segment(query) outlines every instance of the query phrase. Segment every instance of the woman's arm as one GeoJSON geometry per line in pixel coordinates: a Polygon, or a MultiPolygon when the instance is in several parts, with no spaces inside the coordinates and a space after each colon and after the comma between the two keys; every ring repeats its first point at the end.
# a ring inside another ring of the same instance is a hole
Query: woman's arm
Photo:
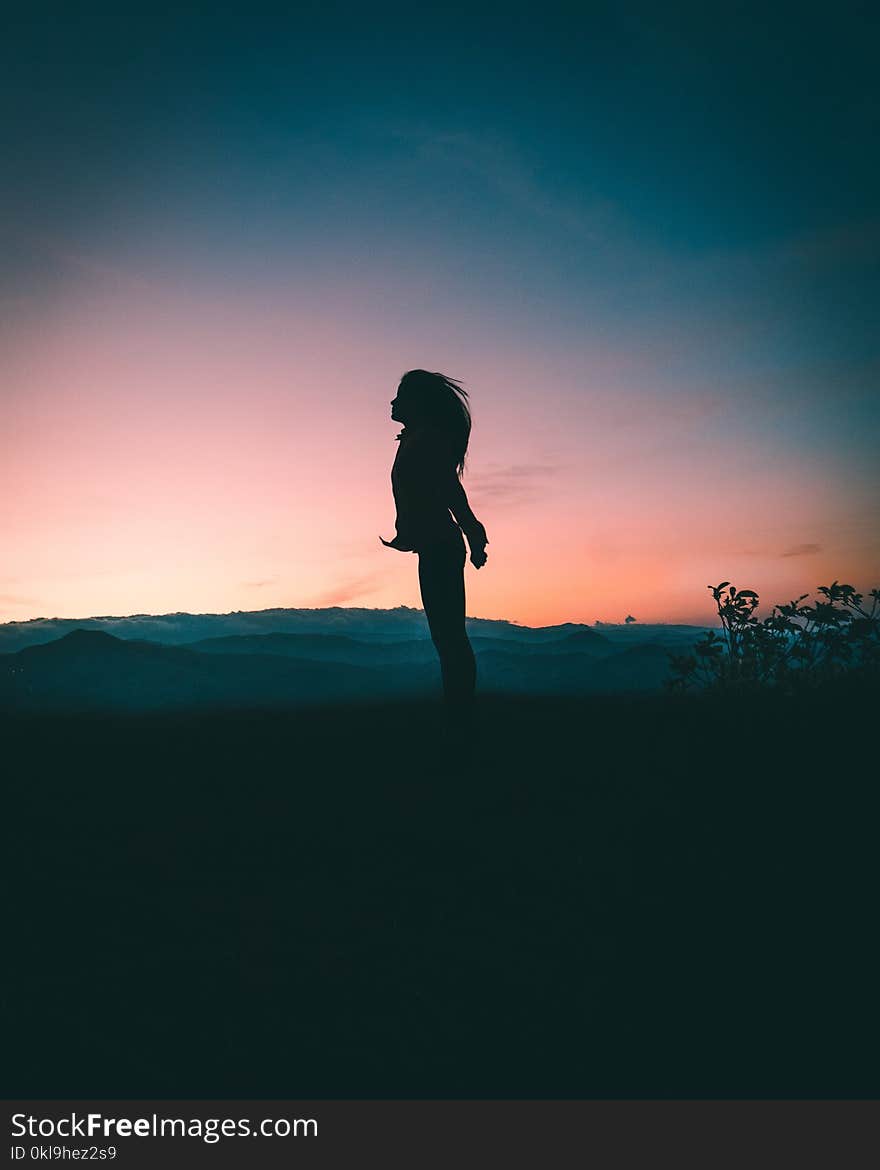
{"type": "Polygon", "coordinates": [[[454,470],[447,480],[446,503],[465,535],[470,549],[470,558],[475,567],[479,568],[486,563],[487,557],[485,547],[488,542],[484,526],[476,517],[470,507],[465,490],[454,470]]]}

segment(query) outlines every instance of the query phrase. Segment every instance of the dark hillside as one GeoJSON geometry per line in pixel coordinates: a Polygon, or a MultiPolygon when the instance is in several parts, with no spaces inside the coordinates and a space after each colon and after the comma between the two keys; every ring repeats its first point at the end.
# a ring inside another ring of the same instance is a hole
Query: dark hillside
{"type": "Polygon", "coordinates": [[[435,706],[411,702],[272,713],[3,717],[6,823],[13,828],[3,858],[14,876],[14,956],[6,971],[5,1061],[21,1094],[88,1097],[259,1096],[864,1096],[879,1092],[876,918],[878,796],[870,762],[877,695],[830,690],[813,698],[722,701],[656,696],[484,700],[482,740],[465,755],[440,748],[435,706]]]}

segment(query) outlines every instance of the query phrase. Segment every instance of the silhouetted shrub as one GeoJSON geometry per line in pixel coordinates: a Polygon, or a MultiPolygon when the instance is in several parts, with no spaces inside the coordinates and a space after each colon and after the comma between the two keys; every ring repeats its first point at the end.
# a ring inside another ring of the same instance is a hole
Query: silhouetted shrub
{"type": "Polygon", "coordinates": [[[785,605],[775,605],[771,614],[760,621],[753,615],[759,600],[755,590],[738,590],[726,581],[711,587],[721,624],[721,632],[709,631],[694,644],[691,654],[669,656],[672,676],[666,685],[674,690],[723,688],[727,690],[772,687],[786,691],[814,687],[841,676],[876,679],[880,673],[880,589],[871,590],[872,605],[869,612],[862,604],[863,596],[850,585],[835,583],[817,588],[825,600],[802,606],[807,593],[785,605]]]}

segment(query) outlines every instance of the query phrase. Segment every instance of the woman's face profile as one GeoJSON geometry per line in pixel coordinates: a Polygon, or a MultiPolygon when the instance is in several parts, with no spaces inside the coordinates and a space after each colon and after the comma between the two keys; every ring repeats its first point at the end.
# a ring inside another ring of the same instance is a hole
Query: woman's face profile
{"type": "Polygon", "coordinates": [[[408,420],[407,413],[407,407],[412,395],[408,395],[405,387],[401,384],[398,388],[396,397],[391,403],[391,420],[406,424],[408,420]]]}

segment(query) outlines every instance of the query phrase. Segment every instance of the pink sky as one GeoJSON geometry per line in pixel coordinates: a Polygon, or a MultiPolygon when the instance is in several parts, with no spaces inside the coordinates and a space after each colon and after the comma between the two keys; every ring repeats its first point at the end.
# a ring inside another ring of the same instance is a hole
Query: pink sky
{"type": "Polygon", "coordinates": [[[677,389],[662,370],[689,345],[712,347],[711,328],[698,322],[693,335],[660,333],[636,351],[621,337],[599,333],[581,340],[524,331],[505,321],[416,311],[399,287],[391,306],[378,285],[347,284],[343,295],[327,288],[243,290],[147,281],[73,257],[68,284],[54,299],[15,303],[0,359],[2,418],[0,620],[179,611],[202,612],[339,605],[419,606],[415,558],[382,548],[377,537],[394,531],[389,472],[396,445],[387,407],[402,371],[417,365],[461,377],[472,392],[474,430],[465,485],[490,537],[489,562],[479,573],[468,567],[468,613],[534,625],[571,621],[709,622],[714,616],[707,584],[724,580],[759,590],[765,608],[840,578],[864,590],[880,583],[872,494],[866,478],[839,453],[779,441],[785,405],[756,386],[709,375],[700,389],[677,389]]]}

